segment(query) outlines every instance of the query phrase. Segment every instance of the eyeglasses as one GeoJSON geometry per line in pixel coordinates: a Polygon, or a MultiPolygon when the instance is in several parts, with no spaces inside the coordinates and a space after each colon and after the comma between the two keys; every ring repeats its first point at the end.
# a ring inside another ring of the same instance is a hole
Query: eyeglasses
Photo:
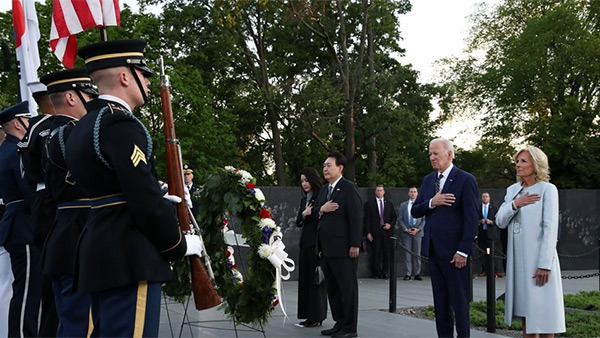
{"type": "Polygon", "coordinates": [[[192,173],[184,173],[184,175],[192,175],[192,173]]]}

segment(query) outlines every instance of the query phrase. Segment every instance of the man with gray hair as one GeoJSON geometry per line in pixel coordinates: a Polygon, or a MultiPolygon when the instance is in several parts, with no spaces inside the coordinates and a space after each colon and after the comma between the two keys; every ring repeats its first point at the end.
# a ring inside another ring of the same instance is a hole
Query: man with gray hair
{"type": "Polygon", "coordinates": [[[424,255],[428,256],[434,299],[434,308],[438,337],[452,337],[455,318],[458,337],[470,337],[469,312],[469,299],[468,288],[470,275],[467,267],[467,258],[472,252],[472,244],[475,236],[478,219],[478,196],[476,179],[471,174],[460,169],[453,165],[454,150],[451,142],[443,137],[430,141],[429,158],[434,171],[424,177],[419,194],[411,210],[413,218],[426,217],[426,221],[422,246],[424,255]]]}

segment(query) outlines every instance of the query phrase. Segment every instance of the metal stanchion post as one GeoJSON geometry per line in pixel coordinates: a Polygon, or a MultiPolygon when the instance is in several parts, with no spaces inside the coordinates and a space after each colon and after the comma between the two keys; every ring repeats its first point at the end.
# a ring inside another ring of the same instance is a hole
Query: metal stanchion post
{"type": "Polygon", "coordinates": [[[396,260],[397,238],[393,236],[389,238],[391,242],[390,244],[392,249],[390,254],[389,271],[389,312],[394,313],[396,312],[397,304],[396,305],[397,291],[397,287],[396,264],[396,260]]]}
{"type": "Polygon", "coordinates": [[[488,246],[485,259],[486,259],[487,276],[486,281],[487,317],[487,332],[493,333],[496,331],[495,312],[495,272],[494,255],[495,245],[493,240],[488,240],[488,246]]]}

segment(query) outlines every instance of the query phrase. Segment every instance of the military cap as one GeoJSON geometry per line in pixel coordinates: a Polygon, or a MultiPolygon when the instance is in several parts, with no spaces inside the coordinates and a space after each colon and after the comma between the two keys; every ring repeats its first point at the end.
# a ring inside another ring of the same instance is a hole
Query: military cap
{"type": "Polygon", "coordinates": [[[188,173],[193,173],[194,169],[191,165],[185,164],[183,167],[183,172],[187,174],[188,173]]]}
{"type": "Polygon", "coordinates": [[[146,45],[145,41],[141,39],[133,39],[131,40],[117,40],[105,41],[85,46],[78,50],[78,54],[85,62],[88,75],[97,70],[115,67],[124,66],[133,66],[144,72],[144,75],[148,77],[154,74],[148,67],[143,52],[146,45]]]}
{"type": "Polygon", "coordinates": [[[55,72],[45,75],[40,78],[40,81],[46,85],[49,94],[61,92],[69,90],[79,90],[87,93],[93,96],[98,96],[98,93],[94,84],[84,68],[77,68],[75,69],[69,69],[55,72]]]}
{"type": "Polygon", "coordinates": [[[3,109],[0,113],[0,125],[8,122],[18,117],[30,117],[29,106],[29,101],[24,101],[17,104],[3,109]]]}

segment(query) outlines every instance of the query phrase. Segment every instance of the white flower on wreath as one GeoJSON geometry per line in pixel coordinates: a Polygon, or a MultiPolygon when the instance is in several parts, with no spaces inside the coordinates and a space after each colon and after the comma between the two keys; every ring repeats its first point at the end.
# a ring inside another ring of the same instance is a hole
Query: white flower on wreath
{"type": "Polygon", "coordinates": [[[232,272],[232,273],[235,278],[240,284],[243,283],[243,276],[237,269],[233,269],[232,272]]]}
{"type": "Polygon", "coordinates": [[[270,218],[264,218],[259,221],[259,226],[262,230],[265,227],[272,228],[270,229],[274,229],[277,227],[275,221],[270,218]]]}
{"type": "Polygon", "coordinates": [[[262,203],[266,201],[266,199],[263,193],[260,189],[256,188],[254,190],[254,195],[257,200],[262,203]]]}
{"type": "Polygon", "coordinates": [[[236,171],[235,167],[231,166],[225,166],[224,168],[225,170],[230,172],[234,172],[236,171]]]}
{"type": "Polygon", "coordinates": [[[251,182],[252,178],[253,178],[251,174],[248,172],[244,170],[240,170],[236,173],[241,176],[241,177],[239,181],[241,184],[241,185],[245,186],[247,183],[251,182]]]}
{"type": "Polygon", "coordinates": [[[273,249],[270,245],[266,244],[261,244],[259,248],[258,249],[258,253],[261,258],[266,259],[273,254],[273,249]]]}

